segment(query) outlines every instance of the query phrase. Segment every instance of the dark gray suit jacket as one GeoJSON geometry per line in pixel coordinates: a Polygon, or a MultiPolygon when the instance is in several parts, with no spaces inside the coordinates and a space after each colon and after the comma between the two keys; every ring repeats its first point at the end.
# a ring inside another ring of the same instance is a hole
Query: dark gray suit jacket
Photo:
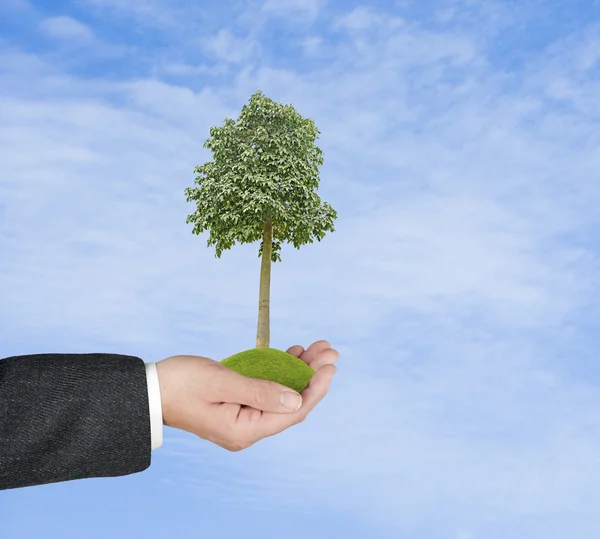
{"type": "Polygon", "coordinates": [[[95,477],[116,477],[143,471],[151,465],[151,435],[147,384],[144,361],[138,357],[114,354],[60,354],[56,353],[8,357],[0,360],[0,490],[95,477]]]}

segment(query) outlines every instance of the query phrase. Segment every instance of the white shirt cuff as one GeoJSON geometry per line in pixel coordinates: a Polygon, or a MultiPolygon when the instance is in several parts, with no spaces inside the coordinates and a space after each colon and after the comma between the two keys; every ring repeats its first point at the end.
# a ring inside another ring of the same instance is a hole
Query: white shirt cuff
{"type": "Polygon", "coordinates": [[[154,450],[161,447],[163,439],[162,433],[163,427],[163,420],[161,399],[160,388],[157,369],[155,363],[150,362],[145,364],[147,377],[148,395],[150,415],[151,431],[151,449],[154,450]]]}

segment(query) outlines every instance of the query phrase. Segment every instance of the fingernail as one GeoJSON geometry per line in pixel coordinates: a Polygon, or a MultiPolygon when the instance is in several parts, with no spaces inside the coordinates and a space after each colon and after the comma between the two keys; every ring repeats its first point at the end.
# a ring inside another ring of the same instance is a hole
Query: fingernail
{"type": "Polygon", "coordinates": [[[302,404],[302,399],[301,395],[295,392],[291,391],[283,391],[280,395],[280,402],[282,406],[288,410],[293,412],[298,411],[302,404]]]}

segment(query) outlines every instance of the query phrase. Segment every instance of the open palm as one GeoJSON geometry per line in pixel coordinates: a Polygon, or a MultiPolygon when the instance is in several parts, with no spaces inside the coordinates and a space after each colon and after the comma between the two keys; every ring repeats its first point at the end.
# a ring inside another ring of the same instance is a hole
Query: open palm
{"type": "Polygon", "coordinates": [[[300,409],[293,413],[282,413],[261,411],[251,407],[229,403],[225,403],[221,406],[230,407],[227,411],[230,418],[233,412],[235,416],[235,424],[231,426],[237,431],[240,437],[252,443],[266,437],[272,436],[290,427],[303,421],[328,392],[330,383],[337,369],[334,364],[339,357],[339,352],[332,348],[328,341],[322,340],[310,345],[306,350],[300,345],[291,346],[286,352],[299,358],[312,368],[315,372],[307,388],[301,392],[303,403],[300,409]]]}

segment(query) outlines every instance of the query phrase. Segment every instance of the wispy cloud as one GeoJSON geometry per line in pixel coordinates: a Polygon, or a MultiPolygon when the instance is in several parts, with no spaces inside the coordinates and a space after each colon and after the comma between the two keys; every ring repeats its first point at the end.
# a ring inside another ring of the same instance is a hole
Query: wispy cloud
{"type": "Polygon", "coordinates": [[[204,50],[211,56],[221,61],[228,63],[238,63],[252,56],[256,49],[256,45],[251,38],[242,39],[236,36],[226,29],[222,29],[214,36],[205,40],[204,45],[204,50]]]}
{"type": "Polygon", "coordinates": [[[32,8],[31,4],[26,0],[5,0],[0,7],[1,10],[12,13],[16,13],[31,12],[32,8]]]}
{"type": "MultiPolygon", "coordinates": [[[[596,516],[600,406],[596,375],[585,359],[595,347],[599,297],[597,233],[600,197],[597,106],[598,28],[589,27],[534,53],[511,72],[497,66],[493,40],[467,24],[451,25],[451,18],[466,17],[467,3],[444,2],[447,22],[440,26],[366,6],[339,12],[293,38],[290,48],[324,51],[297,65],[288,58],[276,66],[244,59],[240,31],[225,24],[213,37],[213,54],[240,64],[237,71],[192,84],[139,75],[112,80],[72,75],[30,53],[0,53],[0,161],[6,173],[0,175],[0,324],[9,353],[26,353],[33,334],[79,352],[93,345],[154,360],[176,353],[198,353],[218,359],[253,345],[258,287],[257,245],[237,247],[218,260],[184,222],[191,209],[182,191],[193,182],[193,166],[211,157],[202,147],[210,126],[236,114],[256,89],[316,120],[325,154],[320,195],[339,211],[336,233],[299,251],[284,246],[283,263],[273,266],[272,335],[277,348],[327,338],[342,351],[331,394],[305,424],[238,454],[228,454],[172,430],[154,459],[171,459],[185,469],[164,475],[169,484],[201,496],[207,489],[224,504],[294,506],[299,513],[315,506],[360,513],[384,536],[467,539],[517,537],[523,528],[531,538],[595,537],[600,531],[596,516]],[[211,470],[192,464],[211,461],[211,470]]],[[[182,76],[203,64],[157,58],[155,69],[178,65],[182,76]]],[[[317,3],[277,7],[318,17],[317,3]]]]}
{"type": "Polygon", "coordinates": [[[201,5],[195,10],[195,6],[181,0],[174,0],[170,2],[163,0],[139,0],[132,2],[125,0],[82,0],[92,12],[109,20],[116,18],[117,20],[122,18],[134,21],[140,28],[151,28],[155,31],[179,31],[187,25],[196,21],[195,16],[202,12],[201,5]]]}
{"type": "MultiPolygon", "coordinates": [[[[340,16],[334,24],[334,28],[340,28],[352,31],[357,30],[364,30],[372,27],[376,25],[380,26],[386,17],[382,14],[376,13],[373,9],[366,6],[359,6],[353,10],[340,16]]],[[[401,22],[398,18],[397,22],[401,22]]]]}
{"type": "Polygon", "coordinates": [[[94,35],[91,29],[86,25],[70,17],[62,16],[44,19],[40,24],[40,27],[43,32],[53,38],[80,41],[89,41],[93,39],[94,35]]]}
{"type": "Polygon", "coordinates": [[[302,48],[303,48],[306,55],[311,56],[315,56],[322,51],[323,45],[323,39],[319,36],[308,36],[301,44],[302,48]]]}
{"type": "Polygon", "coordinates": [[[314,20],[326,4],[325,0],[266,0],[262,6],[262,11],[272,16],[276,16],[288,18],[296,18],[304,16],[314,20]]]}

